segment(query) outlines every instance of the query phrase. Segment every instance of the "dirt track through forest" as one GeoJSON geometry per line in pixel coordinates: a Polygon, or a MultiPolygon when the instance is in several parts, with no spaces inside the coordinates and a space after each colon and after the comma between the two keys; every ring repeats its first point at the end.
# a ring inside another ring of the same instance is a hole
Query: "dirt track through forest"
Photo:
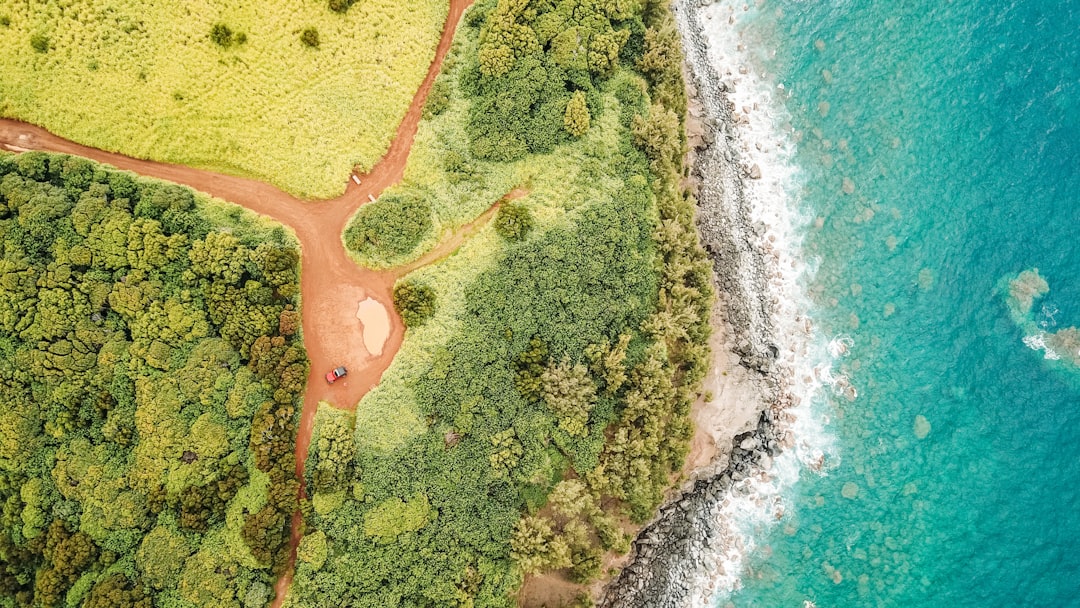
{"type": "MultiPolygon", "coordinates": [[[[358,185],[350,178],[343,196],[327,200],[305,202],[263,182],[188,167],[137,159],[77,144],[54,135],[44,129],[14,120],[0,119],[0,147],[17,152],[40,150],[80,156],[143,175],[183,184],[271,218],[293,229],[301,244],[301,307],[304,344],[311,364],[296,443],[296,475],[301,481],[319,401],[328,401],[341,408],[352,408],[377,384],[401,346],[405,327],[393,307],[392,290],[395,281],[406,273],[453,253],[468,235],[489,219],[499,203],[416,263],[380,272],[360,267],[348,257],[341,236],[350,217],[362,206],[401,180],[426,99],[452,41],[460,17],[473,0],[450,0],[447,20],[426,77],[418,89],[388,151],[358,185]],[[390,317],[390,332],[379,356],[370,355],[364,345],[361,325],[356,316],[357,303],[367,297],[379,301],[390,317]],[[350,374],[331,385],[323,378],[327,371],[339,365],[347,366],[350,374]]],[[[299,511],[292,517],[289,568],[275,586],[276,596],[271,608],[280,608],[291,580],[297,545],[302,537],[299,511]]],[[[505,198],[517,198],[525,193],[516,189],[505,198]]]]}

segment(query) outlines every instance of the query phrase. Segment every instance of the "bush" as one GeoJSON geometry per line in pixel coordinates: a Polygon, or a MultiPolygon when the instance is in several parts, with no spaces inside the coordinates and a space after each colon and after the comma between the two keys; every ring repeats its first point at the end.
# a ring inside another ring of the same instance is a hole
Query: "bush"
{"type": "Polygon", "coordinates": [[[30,43],[33,49],[39,53],[44,53],[48,51],[50,45],[50,41],[48,37],[42,34],[33,34],[30,39],[30,43]]]}
{"type": "Polygon", "coordinates": [[[245,33],[235,33],[226,25],[222,23],[217,23],[211,28],[210,38],[214,43],[223,48],[228,48],[234,45],[242,45],[247,41],[247,37],[245,33]]]}
{"type": "Polygon", "coordinates": [[[9,27],[11,23],[10,17],[6,15],[0,15],[0,26],[5,27],[9,27]]]}
{"type": "Polygon", "coordinates": [[[216,44],[224,48],[227,48],[233,44],[233,32],[228,26],[222,23],[218,23],[212,26],[210,34],[210,39],[216,44]]]}
{"type": "Polygon", "coordinates": [[[350,250],[374,261],[388,263],[412,252],[425,236],[431,231],[433,224],[431,206],[417,194],[408,192],[393,192],[385,194],[376,202],[362,207],[345,231],[345,243],[350,250]]]}
{"type": "Polygon", "coordinates": [[[403,321],[407,327],[416,327],[421,325],[434,313],[436,304],[436,294],[432,288],[423,284],[406,281],[396,284],[394,290],[394,304],[403,321]]]}
{"type": "Polygon", "coordinates": [[[441,114],[449,105],[451,91],[450,86],[445,77],[440,77],[435,80],[429,92],[424,109],[424,117],[429,118],[441,114]]]}
{"type": "Polygon", "coordinates": [[[574,137],[579,137],[588,131],[591,119],[584,95],[581,91],[577,91],[573,95],[567,105],[564,117],[564,127],[569,134],[574,137]]]}
{"type": "Polygon", "coordinates": [[[309,27],[302,31],[300,38],[302,43],[309,48],[318,48],[320,44],[319,35],[317,29],[313,27],[309,27]]]}
{"type": "Polygon", "coordinates": [[[566,71],[552,63],[546,55],[534,54],[518,60],[511,71],[503,77],[495,78],[481,76],[477,67],[462,74],[462,88],[476,96],[472,101],[466,126],[473,155],[480,159],[506,161],[517,160],[529,152],[542,153],[549,152],[567,139],[564,124],[565,107],[571,97],[566,88],[566,71]]]}
{"type": "Polygon", "coordinates": [[[333,11],[339,13],[345,13],[351,6],[355,0],[329,0],[329,8],[333,11]]]}
{"type": "Polygon", "coordinates": [[[519,241],[525,239],[533,227],[533,219],[527,208],[522,205],[509,203],[500,207],[495,219],[495,229],[498,234],[509,241],[519,241]]]}

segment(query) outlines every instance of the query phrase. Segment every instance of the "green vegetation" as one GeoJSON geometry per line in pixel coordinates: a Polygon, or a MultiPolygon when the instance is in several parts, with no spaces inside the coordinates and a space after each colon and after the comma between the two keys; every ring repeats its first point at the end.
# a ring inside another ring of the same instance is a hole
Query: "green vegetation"
{"type": "Polygon", "coordinates": [[[298,287],[298,248],[292,238],[237,208],[200,198],[187,188],[141,179],[78,158],[30,152],[19,156],[0,154],[0,552],[0,607],[259,607],[268,603],[272,582],[285,564],[289,518],[298,505],[293,457],[296,411],[307,374],[306,356],[294,333],[298,287]]]}
{"type": "Polygon", "coordinates": [[[75,0],[62,3],[4,3],[7,25],[0,30],[0,115],[32,122],[83,144],[136,156],[258,178],[299,196],[325,198],[343,192],[351,169],[369,170],[385,151],[430,65],[447,13],[448,0],[423,0],[409,3],[407,11],[394,0],[366,0],[340,15],[321,3],[240,3],[217,0],[148,3],[138,0],[75,0]]]}
{"type": "Polygon", "coordinates": [[[434,314],[436,302],[436,294],[430,287],[424,284],[408,281],[404,281],[395,285],[393,293],[395,307],[407,327],[417,327],[434,314]]]}
{"type": "Polygon", "coordinates": [[[306,46],[310,48],[318,48],[320,45],[320,40],[318,30],[312,26],[303,30],[301,34],[301,42],[306,46]]]}
{"type": "Polygon", "coordinates": [[[234,32],[226,25],[222,23],[216,23],[211,29],[210,38],[214,43],[223,48],[229,48],[235,45],[242,45],[247,41],[247,37],[245,33],[239,32],[234,32]]]}
{"type": "Polygon", "coordinates": [[[49,38],[42,34],[35,34],[30,37],[30,45],[37,53],[45,53],[49,50],[50,44],[49,38]]]}
{"type": "Polygon", "coordinates": [[[583,135],[588,131],[591,119],[584,95],[581,91],[577,91],[570,99],[566,106],[566,110],[564,114],[564,127],[569,134],[574,137],[579,137],[583,135]]]}
{"type": "Polygon", "coordinates": [[[340,13],[345,13],[357,0],[329,0],[328,6],[332,11],[340,13]]]}
{"type": "Polygon", "coordinates": [[[360,260],[371,267],[390,267],[404,260],[432,230],[432,208],[420,193],[399,189],[393,192],[385,194],[375,203],[362,206],[348,227],[344,235],[346,246],[360,260]]]}
{"type": "MultiPolygon", "coordinates": [[[[693,202],[681,188],[684,102],[679,52],[655,48],[673,32],[664,5],[571,0],[481,0],[469,10],[425,111],[403,182],[356,216],[344,239],[354,257],[380,268],[415,260],[518,186],[529,192],[522,200],[504,204],[491,223],[473,234],[455,255],[400,280],[394,297],[408,327],[405,343],[380,383],[359,403],[352,433],[351,477],[325,489],[310,487],[315,512],[306,521],[311,545],[327,552],[299,564],[287,604],[294,608],[339,604],[355,606],[510,606],[524,574],[564,569],[575,582],[598,577],[604,552],[629,548],[621,524],[648,519],[684,458],[690,433],[689,408],[708,362],[711,267],[697,241],[693,202]],[[418,307],[420,289],[439,305],[418,307]],[[409,320],[421,308],[423,323],[409,320]]],[[[312,448],[308,467],[341,461],[341,451],[312,448]]]]}
{"type": "MultiPolygon", "coordinates": [[[[524,575],[560,569],[578,583],[598,577],[604,554],[628,549],[623,524],[647,520],[684,459],[690,433],[689,408],[708,361],[711,270],[694,231],[694,203],[681,188],[685,97],[676,38],[663,4],[644,0],[480,0],[469,12],[425,110],[403,183],[360,210],[342,238],[354,257],[373,267],[412,262],[518,187],[528,194],[506,204],[452,256],[400,280],[393,293],[408,336],[390,368],[353,414],[324,407],[317,414],[305,480],[304,531],[287,606],[510,606],[524,575]]],[[[297,249],[284,235],[173,186],[139,180],[73,158],[32,154],[0,157],[0,577],[0,606],[266,606],[284,561],[289,513],[298,505],[292,457],[296,411],[308,367],[297,339],[297,249]]],[[[179,19],[164,6],[125,22],[123,1],[109,19],[130,26],[127,62],[93,48],[74,50],[73,29],[105,27],[68,11],[33,25],[74,59],[53,65],[35,54],[21,25],[0,32],[0,46],[18,59],[0,70],[0,92],[18,116],[36,107],[67,120],[71,97],[37,98],[53,84],[25,82],[79,69],[79,85],[107,99],[123,83],[117,65],[166,90],[162,103],[184,102],[188,56],[212,56],[192,108],[168,154],[191,154],[191,136],[230,146],[204,149],[207,165],[324,186],[334,167],[307,162],[309,144],[340,160],[338,123],[300,144],[286,129],[262,127],[244,112],[283,113],[291,123],[325,125],[290,108],[262,108],[252,90],[219,86],[230,71],[243,72],[245,88],[283,56],[320,79],[303,97],[349,109],[342,97],[360,88],[343,75],[360,65],[401,85],[406,100],[420,80],[396,58],[429,52],[431,45],[400,42],[435,20],[436,9],[330,0],[331,11],[265,17],[252,8],[195,6],[198,18],[179,19]],[[381,33],[350,65],[319,73],[320,63],[350,52],[342,28],[381,33]],[[160,70],[148,54],[149,40],[172,52],[185,70],[160,70]],[[304,51],[297,23],[319,30],[319,53],[304,51]],[[393,59],[395,68],[364,65],[365,57],[393,59]],[[240,164],[254,153],[265,173],[240,164]],[[230,123],[207,109],[229,107],[230,123]],[[159,39],[160,24],[183,25],[159,39]],[[211,41],[212,23],[230,24],[211,41]],[[370,19],[380,9],[397,21],[370,19]],[[234,138],[216,139],[225,124],[234,138]]],[[[365,141],[387,141],[404,108],[378,84],[360,116],[373,121],[365,141]]],[[[98,138],[131,129],[133,146],[150,140],[128,123],[95,118],[68,123],[108,125],[98,138]]],[[[273,99],[299,94],[287,69],[273,99]]],[[[172,133],[156,132],[152,141],[173,140],[172,133]]]]}
{"type": "Polygon", "coordinates": [[[534,220],[525,205],[510,203],[501,206],[494,221],[495,229],[498,234],[508,241],[519,241],[525,239],[533,228],[534,220]]]}

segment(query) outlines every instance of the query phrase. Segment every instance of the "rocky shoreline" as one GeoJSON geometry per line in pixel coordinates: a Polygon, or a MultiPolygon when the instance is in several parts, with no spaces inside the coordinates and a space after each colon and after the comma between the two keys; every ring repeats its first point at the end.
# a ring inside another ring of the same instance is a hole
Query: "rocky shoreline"
{"type": "Polygon", "coordinates": [[[748,491],[743,481],[762,474],[789,441],[778,423],[791,399],[784,380],[791,373],[777,362],[779,353],[774,336],[774,294],[767,280],[773,268],[761,245],[766,226],[752,221],[745,180],[758,178],[761,170],[744,164],[736,145],[735,119],[725,86],[709,61],[705,37],[698,14],[704,0],[676,0],[671,6],[683,43],[691,121],[701,136],[692,138],[692,175],[698,201],[698,224],[702,242],[713,262],[720,320],[731,337],[730,347],[748,371],[758,402],[740,405],[758,411],[756,428],[733,437],[729,453],[723,449],[712,465],[696,472],[693,480],[661,508],[656,518],[637,534],[626,567],[607,586],[598,604],[605,608],[643,608],[703,605],[711,594],[706,585],[731,541],[718,511],[731,494],[748,491]]]}

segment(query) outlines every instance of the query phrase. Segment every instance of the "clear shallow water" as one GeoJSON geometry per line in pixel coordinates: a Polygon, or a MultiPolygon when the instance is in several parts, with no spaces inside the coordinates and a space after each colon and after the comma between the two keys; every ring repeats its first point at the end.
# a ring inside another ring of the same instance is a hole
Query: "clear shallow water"
{"type": "Polygon", "coordinates": [[[747,40],[756,41],[761,64],[790,94],[785,103],[796,135],[802,209],[821,221],[808,229],[802,255],[818,259],[810,291],[819,330],[827,336],[850,335],[854,345],[838,366],[860,391],[856,400],[834,399],[828,430],[835,438],[835,465],[823,477],[808,470],[791,490],[785,519],[759,536],[740,590],[717,600],[719,605],[778,607],[814,600],[819,608],[857,606],[1080,606],[1080,373],[1025,346],[1023,331],[1010,317],[1000,286],[1003,278],[1034,267],[1049,281],[1050,293],[1036,305],[1041,321],[1059,326],[1080,325],[1080,9],[1080,1],[939,3],[923,0],[902,3],[769,0],[742,22],[747,40]]]}

